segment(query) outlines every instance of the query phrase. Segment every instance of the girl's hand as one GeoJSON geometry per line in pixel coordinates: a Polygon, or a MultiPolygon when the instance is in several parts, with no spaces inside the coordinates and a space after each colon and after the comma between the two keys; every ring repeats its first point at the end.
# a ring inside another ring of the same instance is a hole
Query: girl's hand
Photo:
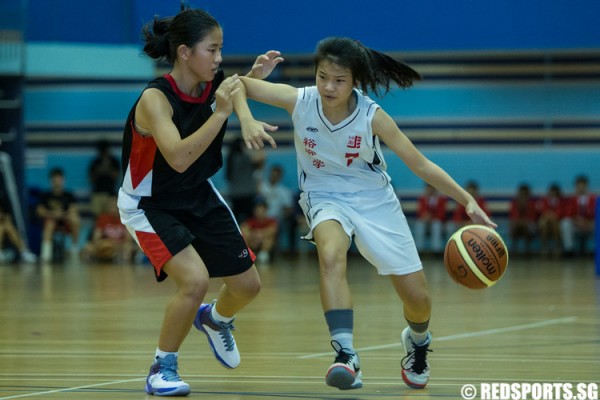
{"type": "Polygon", "coordinates": [[[465,210],[467,214],[475,224],[479,224],[487,226],[494,229],[497,228],[497,224],[492,221],[487,215],[479,206],[476,201],[471,201],[465,206],[465,210]]]}
{"type": "Polygon", "coordinates": [[[241,83],[237,74],[232,76],[225,79],[219,86],[215,93],[216,107],[214,114],[223,114],[227,118],[233,111],[233,99],[235,95],[239,92],[240,88],[236,86],[241,85],[241,83]]]}
{"type": "Polygon", "coordinates": [[[266,141],[271,144],[272,149],[277,147],[275,140],[266,132],[275,132],[278,128],[277,126],[269,125],[269,124],[251,119],[240,121],[242,134],[244,140],[248,149],[252,149],[259,150],[265,146],[264,142],[266,141]]]}
{"type": "Polygon", "coordinates": [[[252,78],[259,79],[264,79],[269,76],[276,66],[276,65],[285,60],[279,55],[282,54],[278,51],[272,50],[264,54],[258,56],[255,62],[247,76],[252,78]]]}

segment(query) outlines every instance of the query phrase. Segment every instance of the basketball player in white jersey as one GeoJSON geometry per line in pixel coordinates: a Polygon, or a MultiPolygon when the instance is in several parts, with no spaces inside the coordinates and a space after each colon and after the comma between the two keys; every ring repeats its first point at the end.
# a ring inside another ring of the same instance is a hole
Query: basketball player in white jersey
{"type": "Polygon", "coordinates": [[[404,314],[409,326],[399,335],[407,353],[402,362],[402,377],[407,386],[424,389],[429,379],[429,366],[427,360],[431,338],[428,327],[431,311],[431,302],[425,277],[413,238],[397,197],[392,187],[380,146],[380,139],[418,176],[465,207],[473,222],[496,227],[470,194],[462,188],[443,170],[424,156],[399,129],[393,119],[364,93],[371,89],[375,94],[382,88],[387,92],[393,82],[405,89],[421,76],[408,66],[386,55],[368,48],[353,39],[333,37],[322,40],[318,45],[315,56],[316,86],[300,88],[240,77],[249,98],[287,110],[293,118],[299,185],[302,192],[300,202],[310,228],[306,238],[316,243],[320,266],[320,288],[321,300],[336,357],[326,374],[326,384],[344,390],[362,387],[359,357],[353,347],[353,315],[351,295],[346,277],[347,253],[353,239],[361,254],[377,268],[379,274],[388,275],[404,306],[404,314]]]}

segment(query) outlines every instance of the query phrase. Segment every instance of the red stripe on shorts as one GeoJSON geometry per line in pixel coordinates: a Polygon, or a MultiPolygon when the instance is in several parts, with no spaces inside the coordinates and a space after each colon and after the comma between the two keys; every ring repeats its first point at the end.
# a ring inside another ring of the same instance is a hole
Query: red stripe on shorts
{"type": "Polygon", "coordinates": [[[156,275],[159,276],[163,266],[172,256],[172,255],[156,233],[148,232],[136,231],[136,235],[140,246],[144,253],[149,259],[156,271],[156,275]]]}

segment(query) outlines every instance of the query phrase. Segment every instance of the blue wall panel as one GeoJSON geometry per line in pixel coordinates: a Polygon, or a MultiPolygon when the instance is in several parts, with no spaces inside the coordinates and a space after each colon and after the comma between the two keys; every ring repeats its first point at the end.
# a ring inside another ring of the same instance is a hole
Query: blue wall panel
{"type": "Polygon", "coordinates": [[[51,124],[49,125],[76,123],[105,125],[124,122],[132,106],[135,102],[144,86],[130,90],[118,89],[108,90],[90,89],[72,90],[27,90],[25,98],[25,119],[28,125],[51,124]]]}
{"type": "Polygon", "coordinates": [[[27,0],[27,21],[26,40],[32,41],[80,42],[91,43],[111,43],[115,44],[132,43],[132,27],[135,17],[132,12],[133,8],[130,0],[77,1],[73,0],[27,0]]]}
{"type": "MultiPolygon", "coordinates": [[[[600,48],[600,31],[597,27],[597,17],[600,13],[600,2],[593,0],[511,0],[495,1],[457,0],[453,1],[435,0],[412,1],[373,0],[367,3],[361,0],[332,1],[314,0],[292,1],[264,0],[259,3],[240,1],[235,3],[213,0],[191,0],[191,6],[205,8],[219,20],[225,31],[225,52],[231,54],[254,54],[274,47],[288,53],[312,52],[317,41],[325,36],[336,35],[352,36],[368,45],[385,51],[402,50],[449,50],[600,48]]],[[[84,2],[72,0],[29,0],[27,40],[32,41],[54,41],[112,43],[139,43],[139,32],[143,23],[152,20],[154,15],[171,16],[179,11],[179,0],[107,0],[100,2],[84,2]]]]}

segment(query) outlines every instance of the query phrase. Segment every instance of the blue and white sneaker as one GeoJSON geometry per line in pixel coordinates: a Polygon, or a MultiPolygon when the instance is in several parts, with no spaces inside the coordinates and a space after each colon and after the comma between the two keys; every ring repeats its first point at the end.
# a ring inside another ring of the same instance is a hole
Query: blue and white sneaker
{"type": "Polygon", "coordinates": [[[346,390],[362,388],[363,384],[361,379],[362,375],[360,368],[360,361],[357,353],[341,347],[338,341],[333,340],[331,344],[337,354],[333,364],[331,365],[326,374],[326,384],[329,386],[335,387],[341,390],[346,390]]]}
{"type": "Polygon", "coordinates": [[[430,375],[430,369],[427,360],[427,353],[433,351],[428,348],[431,342],[431,336],[429,332],[428,334],[426,342],[421,345],[416,345],[410,336],[410,328],[408,327],[403,330],[401,337],[401,341],[407,353],[407,355],[403,358],[401,363],[402,369],[402,376],[403,380],[409,387],[417,389],[423,389],[427,385],[430,375]]]}
{"type": "Polygon", "coordinates": [[[177,357],[174,355],[169,355],[163,358],[157,358],[156,362],[150,367],[150,371],[146,381],[145,391],[150,395],[163,396],[187,396],[190,392],[190,386],[181,379],[178,374],[178,366],[177,357]]]}
{"type": "Polygon", "coordinates": [[[228,323],[223,323],[218,321],[214,321],[211,315],[212,304],[202,304],[198,311],[193,325],[200,331],[205,334],[215,357],[220,364],[227,368],[232,369],[238,367],[240,363],[240,355],[234,338],[232,332],[235,328],[232,321],[228,323]]]}

